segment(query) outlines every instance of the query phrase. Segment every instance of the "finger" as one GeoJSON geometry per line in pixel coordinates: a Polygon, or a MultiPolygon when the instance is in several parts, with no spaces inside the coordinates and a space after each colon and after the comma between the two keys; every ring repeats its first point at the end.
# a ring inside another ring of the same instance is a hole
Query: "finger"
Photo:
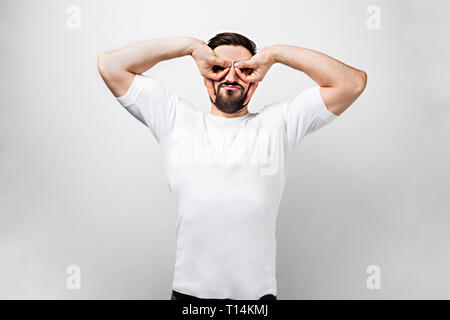
{"type": "Polygon", "coordinates": [[[205,77],[204,78],[204,82],[207,88],[208,93],[210,97],[211,97],[213,101],[216,101],[216,97],[214,88],[214,84],[213,81],[205,77]]]}
{"type": "Polygon", "coordinates": [[[245,105],[249,102],[255,91],[259,83],[257,82],[253,83],[252,82],[249,86],[247,94],[247,97],[244,102],[243,105],[245,105]]]}
{"type": "Polygon", "coordinates": [[[249,75],[246,74],[241,71],[240,68],[235,68],[236,72],[237,72],[238,76],[246,82],[257,82],[258,80],[258,78],[255,70],[252,70],[252,73],[249,75]]]}
{"type": "Polygon", "coordinates": [[[258,76],[256,73],[257,72],[255,72],[251,73],[251,74],[247,76],[247,81],[250,82],[257,82],[259,81],[258,76]]]}
{"type": "Polygon", "coordinates": [[[234,68],[236,72],[241,79],[246,82],[250,82],[247,78],[248,76],[241,71],[240,68],[234,68]]]}
{"type": "Polygon", "coordinates": [[[232,66],[225,68],[225,69],[218,73],[219,77],[219,79],[221,79],[227,75],[231,67],[232,66]]]}
{"type": "Polygon", "coordinates": [[[229,71],[230,68],[227,68],[223,70],[217,73],[216,73],[211,70],[208,71],[206,75],[206,77],[212,80],[218,81],[224,77],[229,71]]]}
{"type": "Polygon", "coordinates": [[[232,65],[232,61],[227,60],[217,57],[215,57],[214,60],[214,65],[216,65],[220,66],[224,68],[230,68],[232,65]]]}
{"type": "Polygon", "coordinates": [[[213,81],[209,79],[205,78],[205,85],[206,85],[209,96],[215,101],[216,98],[215,93],[213,81]]]}
{"type": "Polygon", "coordinates": [[[237,68],[250,68],[255,69],[256,65],[256,63],[251,59],[246,60],[237,61],[234,63],[234,67],[237,68]]]}

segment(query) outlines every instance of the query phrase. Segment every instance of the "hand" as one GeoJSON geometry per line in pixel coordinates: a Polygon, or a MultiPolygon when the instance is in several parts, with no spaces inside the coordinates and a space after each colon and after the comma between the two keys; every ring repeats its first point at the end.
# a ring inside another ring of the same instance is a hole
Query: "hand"
{"type": "Polygon", "coordinates": [[[257,82],[262,81],[268,71],[275,62],[276,62],[273,53],[271,46],[263,48],[251,58],[246,60],[242,60],[235,62],[234,66],[237,73],[239,77],[243,80],[247,82],[257,82]]]}
{"type": "Polygon", "coordinates": [[[205,84],[207,88],[209,94],[215,101],[216,97],[214,88],[214,84],[212,80],[218,81],[226,75],[229,71],[232,66],[232,61],[225,60],[215,55],[214,51],[205,43],[200,43],[196,45],[192,51],[191,55],[194,59],[198,67],[201,74],[204,78],[205,84]],[[214,66],[218,66],[224,68],[222,71],[216,72],[214,66]]]}

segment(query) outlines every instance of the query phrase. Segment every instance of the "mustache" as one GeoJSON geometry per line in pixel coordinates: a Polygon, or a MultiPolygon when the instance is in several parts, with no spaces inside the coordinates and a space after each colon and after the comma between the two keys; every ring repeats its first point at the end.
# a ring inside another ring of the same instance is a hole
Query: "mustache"
{"type": "Polygon", "coordinates": [[[221,84],[220,87],[227,86],[227,85],[229,86],[233,86],[237,87],[241,89],[243,89],[239,84],[225,83],[223,84],[221,84]]]}

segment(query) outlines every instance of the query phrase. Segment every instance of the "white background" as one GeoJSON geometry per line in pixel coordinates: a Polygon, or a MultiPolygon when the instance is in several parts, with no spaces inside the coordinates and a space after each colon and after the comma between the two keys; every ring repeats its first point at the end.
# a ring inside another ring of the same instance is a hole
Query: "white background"
{"type": "MultiPolygon", "coordinates": [[[[1,80],[0,137],[0,298],[45,299],[169,299],[175,258],[175,203],[169,191],[158,146],[150,131],[121,107],[100,78],[96,65],[98,54],[151,38],[179,36],[192,36],[206,41],[219,32],[238,32],[255,41],[259,49],[267,45],[283,43],[315,49],[368,73],[368,85],[361,97],[333,123],[306,138],[297,153],[286,187],[278,217],[277,237],[278,241],[277,274],[279,299],[375,299],[450,298],[450,158],[449,59],[450,3],[446,1],[252,1],[232,2],[198,1],[32,1],[3,0],[0,5],[1,80]],[[79,264],[82,274],[82,290],[68,290],[66,267],[79,264]],[[72,4],[81,7],[81,30],[71,30],[66,27],[67,7],[72,4]],[[366,269],[370,264],[381,267],[381,290],[368,290],[366,269]],[[381,30],[367,29],[367,8],[374,3],[381,8],[381,30]]],[[[189,100],[203,110],[209,110],[210,102],[197,66],[190,56],[156,64],[148,73],[163,83],[166,88],[189,100]]],[[[303,73],[282,65],[275,65],[260,84],[248,107],[255,113],[265,104],[290,98],[315,83],[303,73]]]]}

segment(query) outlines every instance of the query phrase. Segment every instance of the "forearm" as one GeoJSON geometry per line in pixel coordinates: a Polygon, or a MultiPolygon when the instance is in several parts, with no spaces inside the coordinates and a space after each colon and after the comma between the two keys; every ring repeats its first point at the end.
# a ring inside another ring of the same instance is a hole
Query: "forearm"
{"type": "Polygon", "coordinates": [[[171,38],[162,38],[143,41],[123,48],[108,52],[103,53],[98,56],[97,66],[98,70],[106,84],[116,97],[124,95],[127,91],[135,75],[143,73],[161,61],[189,55],[198,45],[203,44],[203,41],[190,37],[173,37],[171,38]]]}
{"type": "Polygon", "coordinates": [[[152,67],[158,62],[188,55],[191,53],[194,47],[203,41],[190,37],[174,37],[170,38],[163,38],[147,40],[119,49],[101,54],[98,60],[103,60],[105,69],[110,69],[110,72],[115,72],[126,71],[137,74],[140,74],[146,71],[152,67]]]}
{"type": "Polygon", "coordinates": [[[315,81],[320,87],[344,87],[357,84],[360,81],[363,71],[356,69],[341,62],[327,55],[314,50],[290,45],[281,44],[272,46],[273,57],[276,63],[281,63],[288,66],[305,73],[315,81]]]}

